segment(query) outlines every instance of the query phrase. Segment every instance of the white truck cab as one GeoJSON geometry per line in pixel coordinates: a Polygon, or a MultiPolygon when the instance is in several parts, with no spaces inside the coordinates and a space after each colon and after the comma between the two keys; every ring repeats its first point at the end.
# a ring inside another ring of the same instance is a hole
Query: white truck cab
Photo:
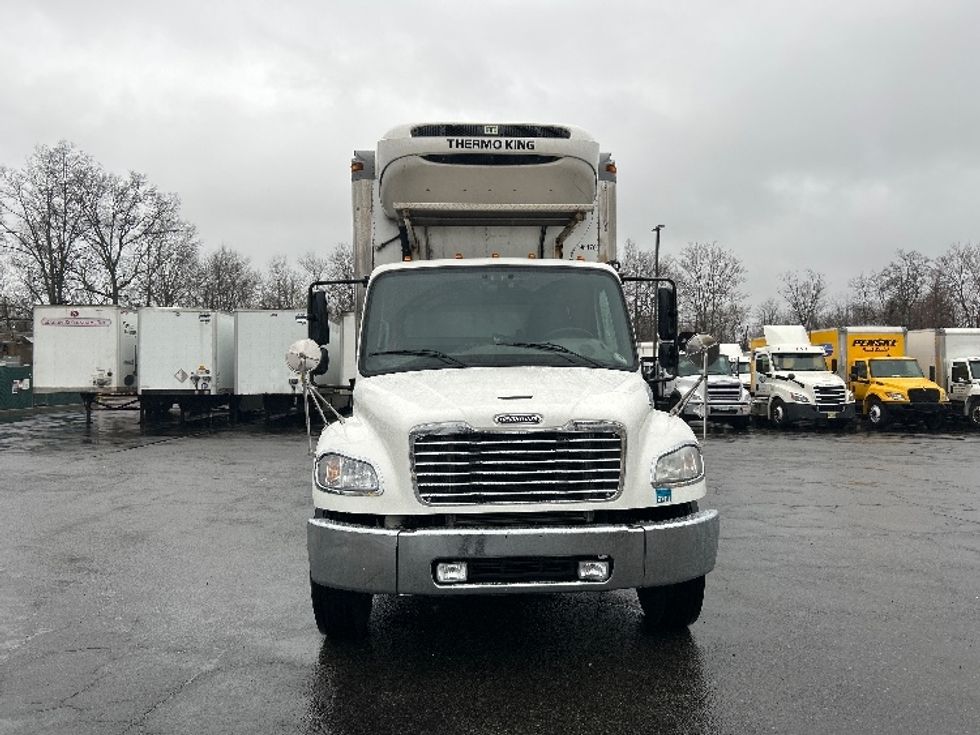
{"type": "Polygon", "coordinates": [[[742,350],[741,345],[734,343],[722,343],[720,346],[720,352],[723,356],[727,357],[732,366],[732,373],[737,376],[745,389],[749,391],[751,383],[751,365],[750,356],[742,350]]]}
{"type": "Polygon", "coordinates": [[[799,325],[767,325],[763,327],[765,343],[752,351],[751,389],[753,415],[766,419],[779,428],[802,422],[847,424],[856,418],[854,396],[842,378],[828,369],[824,349],[811,344],[805,328],[799,325]]]}
{"type": "Polygon", "coordinates": [[[735,367],[724,353],[707,365],[707,379],[698,385],[704,366],[700,360],[692,359],[686,354],[680,357],[676,378],[668,384],[668,406],[679,404],[693,387],[694,393],[682,408],[681,415],[688,420],[703,420],[706,412],[708,421],[728,424],[739,429],[747,427],[750,420],[750,395],[734,372],[735,367]]]}
{"type": "MultiPolygon", "coordinates": [[[[615,168],[586,133],[561,126],[452,123],[398,127],[373,151],[354,153],[355,257],[365,288],[359,299],[357,352],[351,414],[327,424],[316,443],[312,495],[314,511],[307,524],[312,603],[317,626],[330,637],[366,635],[373,594],[452,595],[635,589],[650,624],[671,629],[687,626],[700,615],[706,574],[715,566],[719,523],[717,511],[700,508],[707,489],[700,447],[687,423],[654,408],[652,391],[643,377],[618,271],[614,268],[615,168]]],[[[312,285],[309,311],[310,337],[321,346],[329,341],[321,326],[329,322],[319,284],[312,285]]],[[[661,317],[661,339],[676,337],[676,306],[661,317]]],[[[344,359],[327,349],[328,360],[344,359]]]]}

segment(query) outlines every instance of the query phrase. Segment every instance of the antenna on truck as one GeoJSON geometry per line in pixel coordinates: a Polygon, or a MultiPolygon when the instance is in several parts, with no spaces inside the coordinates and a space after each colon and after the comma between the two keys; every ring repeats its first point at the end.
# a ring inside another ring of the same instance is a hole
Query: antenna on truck
{"type": "Polygon", "coordinates": [[[310,378],[310,376],[320,364],[322,352],[317,342],[311,339],[302,339],[291,345],[286,354],[286,363],[290,370],[299,375],[303,388],[305,421],[308,438],[310,455],[314,454],[313,449],[309,406],[311,398],[324,424],[328,423],[323,410],[324,406],[328,408],[340,422],[344,424],[344,418],[319,391],[310,378]]]}

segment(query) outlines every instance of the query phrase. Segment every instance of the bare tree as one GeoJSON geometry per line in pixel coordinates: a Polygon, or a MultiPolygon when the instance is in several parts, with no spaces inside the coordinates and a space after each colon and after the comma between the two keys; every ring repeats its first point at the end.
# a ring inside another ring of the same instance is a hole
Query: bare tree
{"type": "MultiPolygon", "coordinates": [[[[309,282],[325,279],[330,266],[330,261],[328,257],[321,256],[311,251],[304,254],[297,261],[299,267],[307,278],[309,282]]],[[[338,247],[343,247],[343,245],[338,245],[338,247]]]]}
{"type": "Polygon", "coordinates": [[[738,341],[744,337],[747,308],[744,304],[745,294],[740,290],[745,278],[745,268],[735,254],[713,242],[692,242],[682,250],[678,263],[679,296],[682,317],[694,331],[710,333],[722,341],[738,341]]]}
{"type": "MultiPolygon", "coordinates": [[[[354,270],[353,249],[349,244],[339,243],[327,255],[327,267],[322,279],[317,280],[346,280],[355,278],[354,270]]],[[[332,316],[354,311],[355,305],[355,285],[339,285],[329,288],[326,293],[329,311],[332,316]]]]}
{"type": "Polygon", "coordinates": [[[956,313],[950,315],[952,321],[960,326],[973,327],[980,327],[980,244],[969,243],[965,244],[956,243],[939,258],[939,267],[945,287],[951,301],[955,304],[956,313]]]}
{"type": "Polygon", "coordinates": [[[305,307],[306,285],[303,278],[289,263],[285,256],[276,256],[270,262],[268,269],[262,279],[259,290],[259,307],[266,309],[288,309],[305,307]]]}
{"type": "Polygon", "coordinates": [[[886,323],[902,325],[913,328],[921,326],[918,322],[922,304],[925,297],[931,265],[929,258],[919,252],[899,250],[897,258],[875,275],[880,291],[883,308],[882,319],[886,323]]]}
{"type": "Polygon", "coordinates": [[[231,310],[242,308],[251,308],[254,304],[260,281],[259,275],[251,266],[248,258],[222,245],[219,250],[213,252],[205,258],[200,267],[195,293],[197,305],[209,309],[231,310]]]}
{"type": "Polygon", "coordinates": [[[813,329],[818,319],[823,304],[826,288],[825,278],[822,273],[807,269],[804,275],[793,271],[785,272],[780,275],[782,285],[778,290],[779,294],[785,299],[792,313],[793,318],[807,330],[813,329]]]}
{"type": "Polygon", "coordinates": [[[79,278],[85,290],[96,298],[116,304],[148,269],[154,246],[158,246],[179,228],[178,210],[180,205],[175,195],[163,195],[140,174],[132,172],[125,178],[106,172],[95,172],[91,178],[89,195],[85,199],[84,210],[88,226],[83,237],[87,245],[79,278]]]}
{"type": "MultiPolygon", "coordinates": [[[[656,296],[656,286],[634,282],[625,284],[624,290],[628,311],[632,318],[637,341],[652,341],[656,332],[655,316],[656,296]]],[[[641,248],[631,239],[626,239],[620,270],[623,276],[654,277],[657,271],[653,251],[641,248]]],[[[662,256],[660,260],[660,277],[675,278],[676,266],[674,260],[669,256],[662,256]]]]}
{"type": "Polygon", "coordinates": [[[12,251],[14,267],[19,271],[21,281],[34,301],[54,304],[69,303],[79,286],[78,269],[83,244],[82,239],[89,225],[85,216],[86,196],[95,167],[90,158],[65,140],[53,148],[37,146],[23,171],[0,166],[0,244],[12,251]]]}
{"type": "Polygon", "coordinates": [[[178,220],[174,229],[157,238],[153,238],[146,243],[145,265],[132,289],[131,301],[153,306],[194,306],[198,284],[196,280],[201,270],[196,229],[188,223],[178,220]]]}

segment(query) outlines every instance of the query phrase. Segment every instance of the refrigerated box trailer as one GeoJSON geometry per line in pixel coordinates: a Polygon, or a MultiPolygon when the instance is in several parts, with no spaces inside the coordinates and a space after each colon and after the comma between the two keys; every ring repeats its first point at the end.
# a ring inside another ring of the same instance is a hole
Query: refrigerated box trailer
{"type": "Polygon", "coordinates": [[[234,315],[234,394],[238,396],[291,395],[301,392],[296,375],[289,370],[283,357],[284,353],[293,342],[306,336],[306,312],[291,310],[235,310],[234,315]]]}
{"type": "Polygon", "coordinates": [[[42,305],[34,308],[34,342],[33,389],[35,394],[75,392],[88,396],[107,394],[135,394],[137,390],[137,366],[138,312],[121,306],[42,305]]]}
{"type": "Polygon", "coordinates": [[[138,310],[141,327],[138,343],[137,360],[143,368],[139,373],[138,389],[142,408],[150,412],[165,411],[177,402],[183,410],[205,409],[228,402],[235,389],[234,322],[232,314],[213,310],[154,307],[145,307],[138,310]]]}

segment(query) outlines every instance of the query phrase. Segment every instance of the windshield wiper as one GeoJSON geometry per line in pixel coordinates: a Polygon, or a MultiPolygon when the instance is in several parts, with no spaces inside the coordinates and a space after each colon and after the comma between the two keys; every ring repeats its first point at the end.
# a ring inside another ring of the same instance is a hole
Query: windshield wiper
{"type": "Polygon", "coordinates": [[[553,342],[514,342],[500,341],[494,343],[500,345],[533,349],[539,349],[543,351],[559,353],[565,356],[576,357],[595,367],[601,368],[608,367],[586,356],[553,342]]]}
{"type": "Polygon", "coordinates": [[[468,367],[468,364],[442,351],[431,349],[403,349],[401,350],[390,350],[378,351],[369,353],[369,356],[389,355],[402,355],[431,357],[439,359],[446,363],[461,367],[468,367]]]}

